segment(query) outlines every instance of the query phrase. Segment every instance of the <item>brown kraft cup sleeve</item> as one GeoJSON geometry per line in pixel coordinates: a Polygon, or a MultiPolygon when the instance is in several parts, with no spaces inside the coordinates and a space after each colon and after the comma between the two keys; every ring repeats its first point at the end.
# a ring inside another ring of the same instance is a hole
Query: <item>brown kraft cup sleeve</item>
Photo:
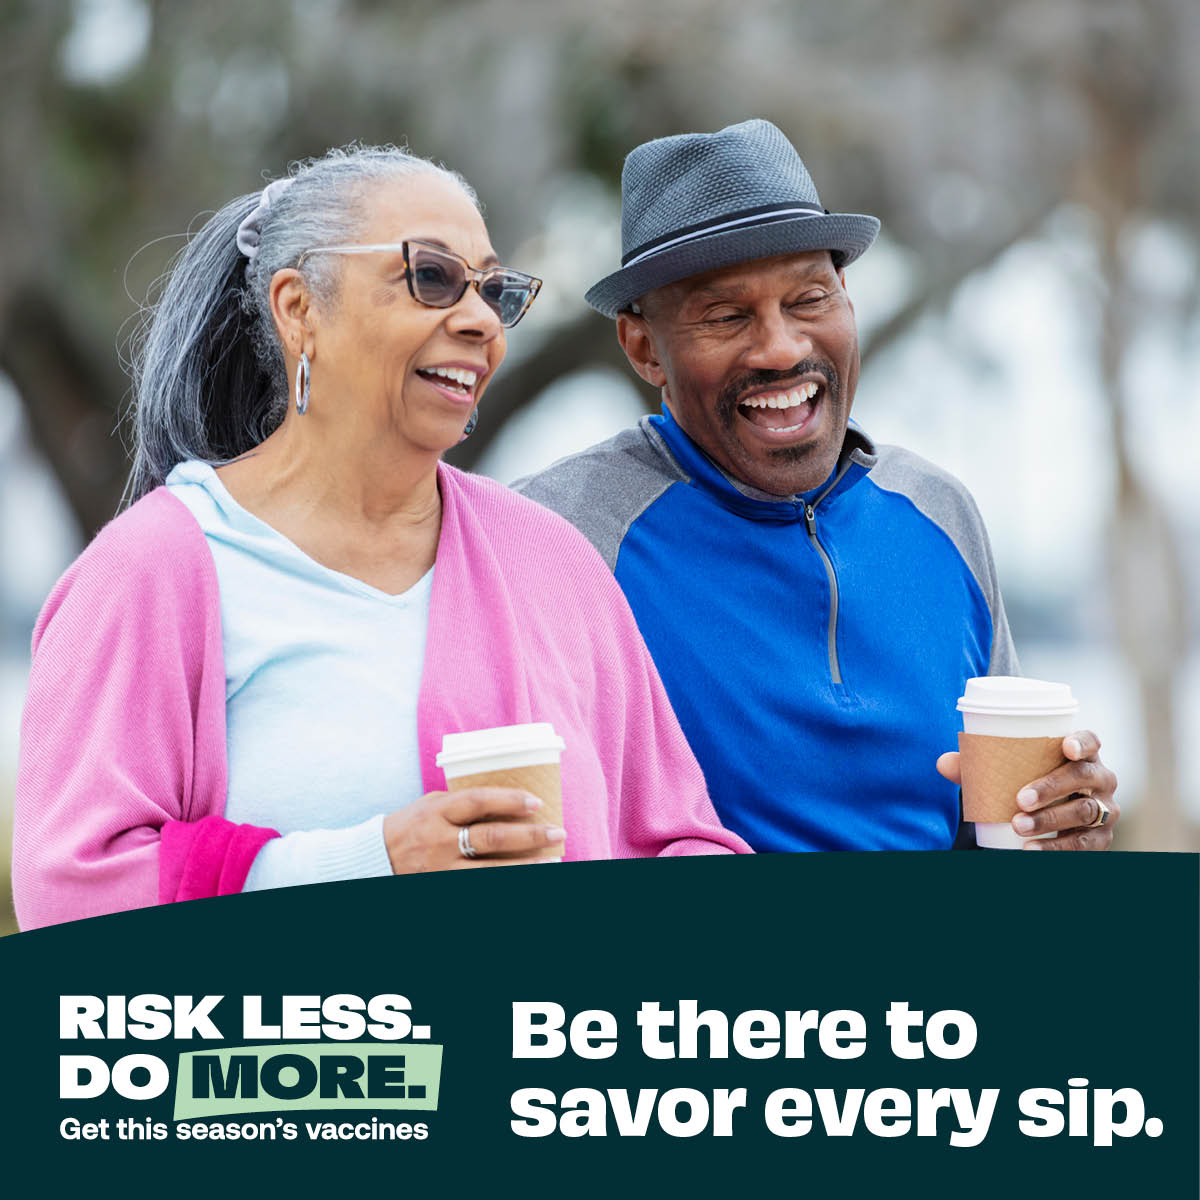
{"type": "Polygon", "coordinates": [[[538,796],[543,802],[542,807],[529,815],[528,820],[540,823],[562,825],[562,796],[560,767],[555,762],[494,770],[463,776],[447,781],[447,791],[454,792],[475,787],[506,787],[517,788],[538,796]]]}
{"type": "Polygon", "coordinates": [[[1020,809],[1015,797],[1019,789],[1068,761],[1062,755],[1062,737],[1015,738],[959,733],[964,819],[975,823],[1008,823],[1020,809]]]}

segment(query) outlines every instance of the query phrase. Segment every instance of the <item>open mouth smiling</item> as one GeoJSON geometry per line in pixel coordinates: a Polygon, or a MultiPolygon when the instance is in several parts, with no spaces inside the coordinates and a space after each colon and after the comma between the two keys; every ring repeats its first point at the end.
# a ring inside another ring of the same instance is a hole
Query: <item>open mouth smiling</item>
{"type": "Polygon", "coordinates": [[[483,373],[475,368],[451,366],[417,367],[416,374],[453,398],[465,400],[473,399],[477,384],[483,373]]]}
{"type": "Polygon", "coordinates": [[[824,396],[825,382],[809,378],[783,389],[756,393],[739,401],[736,406],[737,413],[763,436],[769,438],[787,437],[802,432],[811,424],[824,396]]]}

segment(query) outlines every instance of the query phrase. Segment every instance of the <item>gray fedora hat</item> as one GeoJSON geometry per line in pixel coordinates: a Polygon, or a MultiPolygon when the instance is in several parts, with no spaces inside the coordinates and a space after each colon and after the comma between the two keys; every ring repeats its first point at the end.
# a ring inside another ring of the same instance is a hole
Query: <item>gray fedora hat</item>
{"type": "Polygon", "coordinates": [[[796,150],[777,127],[765,120],[755,118],[710,134],[685,134],[653,140],[636,147],[626,158],[622,175],[622,268],[596,283],[586,294],[588,304],[610,318],[653,289],[696,274],[770,256],[826,249],[838,254],[840,266],[855,260],[872,244],[881,226],[877,217],[829,212],[822,206],[810,176],[796,150]]]}

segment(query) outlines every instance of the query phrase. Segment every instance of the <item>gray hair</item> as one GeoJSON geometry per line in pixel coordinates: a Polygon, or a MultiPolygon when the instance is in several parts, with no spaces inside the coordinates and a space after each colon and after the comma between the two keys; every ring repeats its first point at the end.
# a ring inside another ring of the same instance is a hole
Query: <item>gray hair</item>
{"type": "MultiPolygon", "coordinates": [[[[230,461],[259,444],[280,424],[286,412],[289,392],[282,349],[270,310],[269,285],[276,270],[295,266],[303,252],[316,246],[348,242],[362,232],[367,184],[432,173],[455,182],[478,208],[475,191],[457,172],[398,147],[350,145],[290,166],[291,185],[281,190],[261,219],[258,253],[250,261],[236,245],[240,223],[259,205],[260,190],[238,197],[218,211],[187,243],[168,267],[160,298],[147,310],[131,343],[133,462],[122,503],[131,503],[162,482],[176,464],[191,459],[215,463],[230,461]]],[[[300,271],[319,304],[334,302],[341,268],[338,256],[316,255],[306,261],[300,271]]]]}

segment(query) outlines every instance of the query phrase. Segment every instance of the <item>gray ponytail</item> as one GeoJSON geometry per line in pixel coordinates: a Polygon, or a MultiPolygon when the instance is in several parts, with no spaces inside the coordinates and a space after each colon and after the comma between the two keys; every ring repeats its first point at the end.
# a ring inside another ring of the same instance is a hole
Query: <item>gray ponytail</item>
{"type": "MultiPolygon", "coordinates": [[[[148,312],[131,346],[133,463],[123,502],[131,503],[162,482],[176,464],[191,458],[217,464],[235,458],[262,442],[282,421],[289,398],[283,354],[270,310],[269,285],[275,271],[294,266],[302,253],[313,246],[351,242],[362,230],[366,184],[431,173],[451,179],[477,204],[474,192],[460,175],[402,148],[351,145],[291,166],[292,185],[280,191],[261,220],[257,255],[251,261],[237,248],[237,228],[258,205],[261,192],[240,196],[221,209],[188,242],[169,267],[161,297],[148,312]]],[[[307,260],[301,272],[319,304],[331,304],[336,298],[340,267],[337,256],[317,255],[307,260]]]]}

